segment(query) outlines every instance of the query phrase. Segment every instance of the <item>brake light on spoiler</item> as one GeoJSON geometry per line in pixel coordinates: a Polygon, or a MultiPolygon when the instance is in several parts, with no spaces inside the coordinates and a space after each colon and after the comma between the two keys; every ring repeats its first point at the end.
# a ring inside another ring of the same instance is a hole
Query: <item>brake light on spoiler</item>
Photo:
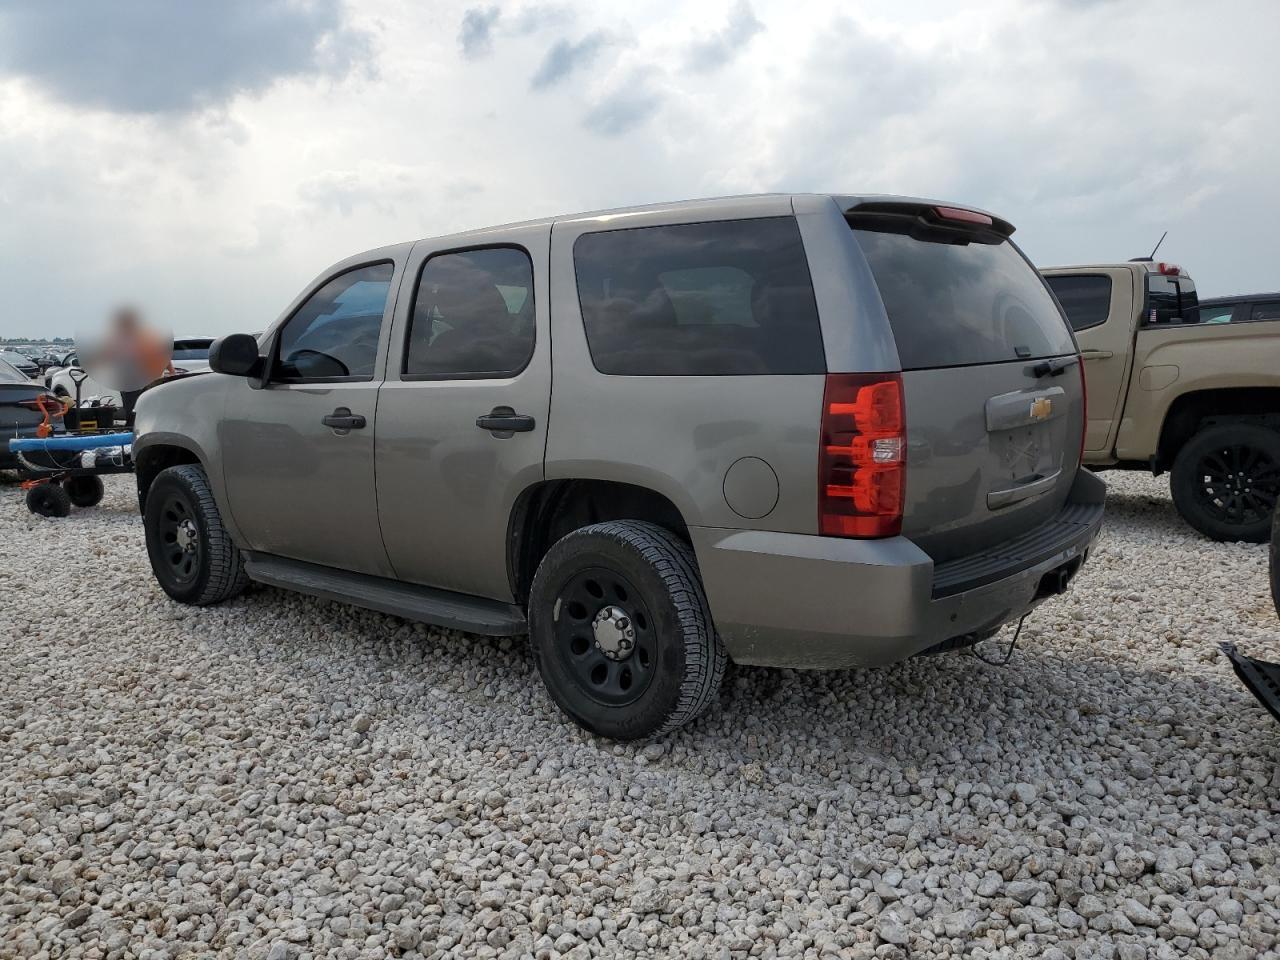
{"type": "Polygon", "coordinates": [[[906,453],[905,416],[901,375],[896,373],[828,374],[826,379],[823,402],[819,464],[819,533],[828,536],[867,538],[895,536],[901,532],[904,494],[906,453]]]}
{"type": "Polygon", "coordinates": [[[944,219],[987,226],[993,226],[993,218],[988,215],[967,209],[947,206],[937,206],[933,208],[936,215],[944,219]]]}

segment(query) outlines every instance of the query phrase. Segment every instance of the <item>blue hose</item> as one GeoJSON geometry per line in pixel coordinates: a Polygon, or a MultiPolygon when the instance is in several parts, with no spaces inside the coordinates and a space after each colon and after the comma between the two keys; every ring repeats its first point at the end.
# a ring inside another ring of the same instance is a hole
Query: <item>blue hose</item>
{"type": "Polygon", "coordinates": [[[8,440],[9,450],[14,453],[65,450],[78,451],[106,447],[115,447],[128,445],[133,442],[134,435],[131,431],[107,434],[64,435],[43,438],[13,438],[8,440]]]}

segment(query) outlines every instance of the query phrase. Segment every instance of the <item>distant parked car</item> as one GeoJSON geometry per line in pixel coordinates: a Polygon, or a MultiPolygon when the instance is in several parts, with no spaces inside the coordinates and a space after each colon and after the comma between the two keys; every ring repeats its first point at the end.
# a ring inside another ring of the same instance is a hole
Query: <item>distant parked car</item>
{"type": "Polygon", "coordinates": [[[1200,322],[1217,324],[1222,323],[1242,323],[1280,319],[1280,292],[1273,293],[1231,296],[1206,299],[1200,301],[1200,322]]]}
{"type": "Polygon", "coordinates": [[[0,469],[13,469],[19,465],[17,457],[9,452],[7,441],[12,438],[28,438],[37,436],[37,429],[45,421],[45,412],[41,408],[41,404],[51,412],[50,421],[55,427],[61,424],[60,402],[37,381],[33,381],[5,360],[0,359],[0,469]]]}
{"type": "Polygon", "coordinates": [[[1280,493],[1280,294],[1199,302],[1193,280],[1175,264],[1139,261],[1047,269],[1043,271],[1073,326],[1081,350],[1088,386],[1088,422],[1083,461],[1095,469],[1140,469],[1158,475],[1169,470],[1171,491],[1177,511],[1192,527],[1215,540],[1265,542],[1270,532],[1272,515],[1280,493]]]}
{"type": "Polygon", "coordinates": [[[25,378],[34,380],[38,378],[40,373],[39,367],[32,358],[20,352],[11,350],[0,350],[0,360],[19,371],[25,378]]]}

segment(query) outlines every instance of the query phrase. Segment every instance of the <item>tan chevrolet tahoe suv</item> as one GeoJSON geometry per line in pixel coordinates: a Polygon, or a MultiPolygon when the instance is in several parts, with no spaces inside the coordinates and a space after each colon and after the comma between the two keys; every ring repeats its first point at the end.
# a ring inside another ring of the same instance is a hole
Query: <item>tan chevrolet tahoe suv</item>
{"type": "Polygon", "coordinates": [[[564,217],[385,247],[352,257],[320,275],[260,337],[227,336],[210,351],[214,372],[151,388],[137,403],[135,457],[150,560],[161,587],[179,601],[203,605],[240,593],[249,579],[481,634],[531,634],[533,656],[554,701],[581,726],[618,739],[650,736],[691,720],[712,701],[726,663],[835,668],[883,663],[971,644],[1066,588],[1099,533],[1105,489],[1079,462],[1085,411],[1076,344],[1059,307],[998,216],[910,198],[776,195],[681,203],[564,217]]]}
{"type": "Polygon", "coordinates": [[[1280,489],[1280,295],[1199,301],[1192,278],[1176,264],[1134,260],[1126,263],[1047,268],[1043,271],[1072,324],[1082,352],[1088,391],[1088,418],[1084,462],[1098,469],[1119,468],[1169,472],[1175,508],[1193,528],[1216,540],[1266,541],[1280,489]]]}

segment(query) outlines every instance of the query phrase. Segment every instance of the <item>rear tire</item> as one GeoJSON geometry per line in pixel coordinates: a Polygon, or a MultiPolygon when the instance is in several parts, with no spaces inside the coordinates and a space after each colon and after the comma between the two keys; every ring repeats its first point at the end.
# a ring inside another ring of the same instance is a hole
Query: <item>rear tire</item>
{"type": "Polygon", "coordinates": [[[70,515],[72,502],[66,490],[56,482],[46,481],[29,488],[26,494],[26,504],[31,513],[48,518],[62,518],[70,515]]]}
{"type": "Polygon", "coordinates": [[[144,526],[148,553],[157,582],[171,598],[182,603],[201,606],[217,603],[238,595],[245,590],[249,582],[244,570],[242,557],[223,525],[205,473],[200,466],[187,464],[167,468],[158,474],[147,493],[144,526]]]}
{"type": "Polygon", "coordinates": [[[105,491],[104,483],[100,477],[92,475],[81,475],[68,478],[63,484],[72,504],[78,507],[84,508],[96,506],[102,501],[105,491]]]}
{"type": "Polygon", "coordinates": [[[634,740],[666,733],[694,720],[711,704],[722,681],[728,658],[714,629],[693,553],[688,545],[656,524],[636,521],[611,521],[582,528],[557,541],[539,564],[529,599],[530,633],[535,661],[550,695],[563,712],[584,729],[615,740],[634,740]]]}
{"type": "Polygon", "coordinates": [[[1280,432],[1251,423],[1226,423],[1202,429],[1184,444],[1174,460],[1170,483],[1174,503],[1182,517],[1195,529],[1214,540],[1265,543],[1271,530],[1272,518],[1280,491],[1280,432]]]}

